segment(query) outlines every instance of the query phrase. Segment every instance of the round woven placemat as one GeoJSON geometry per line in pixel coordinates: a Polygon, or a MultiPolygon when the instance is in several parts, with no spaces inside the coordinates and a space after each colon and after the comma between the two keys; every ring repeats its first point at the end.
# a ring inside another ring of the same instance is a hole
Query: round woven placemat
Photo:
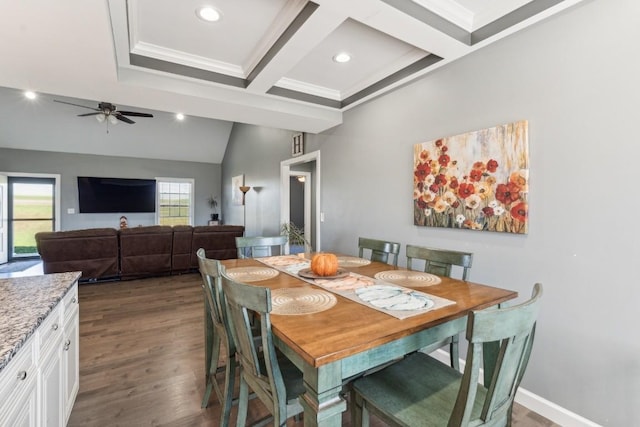
{"type": "Polygon", "coordinates": [[[338,256],[338,265],[341,267],[359,267],[369,265],[372,261],[363,258],[348,256],[338,256]]]}
{"type": "Polygon", "coordinates": [[[271,268],[265,267],[252,266],[250,267],[243,267],[231,268],[226,270],[226,274],[231,278],[240,282],[252,282],[264,280],[272,278],[278,275],[279,271],[271,268]]]}
{"type": "Polygon", "coordinates": [[[400,285],[412,286],[415,287],[435,285],[441,283],[441,278],[435,275],[429,273],[405,270],[390,270],[376,273],[374,277],[377,279],[400,285]]]}
{"type": "Polygon", "coordinates": [[[334,306],[337,301],[336,297],[332,294],[323,290],[308,288],[284,288],[276,289],[271,292],[272,302],[272,314],[287,315],[295,315],[310,314],[324,311],[334,306]]]}

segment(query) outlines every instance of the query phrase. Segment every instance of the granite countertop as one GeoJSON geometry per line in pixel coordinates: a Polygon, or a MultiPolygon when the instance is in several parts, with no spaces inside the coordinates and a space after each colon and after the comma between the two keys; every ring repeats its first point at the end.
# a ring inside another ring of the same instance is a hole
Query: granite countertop
{"type": "Polygon", "coordinates": [[[55,307],[80,276],[82,272],[69,272],[27,277],[21,277],[0,279],[0,373],[22,346],[55,307]]]}

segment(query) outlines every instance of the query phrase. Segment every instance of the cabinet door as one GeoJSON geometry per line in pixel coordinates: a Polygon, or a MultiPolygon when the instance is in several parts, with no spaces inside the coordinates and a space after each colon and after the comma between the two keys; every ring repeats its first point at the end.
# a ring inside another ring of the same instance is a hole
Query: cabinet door
{"type": "Polygon", "coordinates": [[[70,416],[79,388],[79,310],[76,308],[74,313],[67,321],[64,327],[64,338],[62,359],[63,361],[64,383],[64,419],[65,425],[70,416]]]}
{"type": "Polygon", "coordinates": [[[40,371],[41,375],[41,394],[40,398],[41,410],[41,426],[63,426],[63,373],[62,350],[62,340],[60,339],[55,343],[55,347],[42,359],[40,371]]]}
{"type": "Polygon", "coordinates": [[[34,376],[26,386],[24,392],[13,406],[9,405],[4,406],[7,402],[0,404],[0,426],[23,427],[35,427],[39,425],[37,421],[38,412],[37,403],[37,381],[34,376]]]}

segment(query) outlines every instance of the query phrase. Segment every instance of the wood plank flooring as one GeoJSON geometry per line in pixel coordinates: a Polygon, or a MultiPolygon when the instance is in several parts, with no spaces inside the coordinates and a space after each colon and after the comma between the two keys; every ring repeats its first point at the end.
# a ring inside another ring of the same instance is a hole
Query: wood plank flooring
{"type": "MultiPolygon", "coordinates": [[[[213,392],[208,409],[200,409],[204,386],[204,357],[203,302],[199,273],[186,275],[96,284],[81,284],[79,288],[80,308],[80,389],[68,426],[219,426],[220,406],[213,392]]],[[[556,425],[516,404],[513,425],[519,427],[556,426],[556,425]]],[[[250,402],[249,423],[262,418],[269,413],[259,401],[255,399],[250,402]]],[[[343,418],[343,425],[350,426],[348,411],[343,418]]],[[[289,420],[287,426],[301,426],[302,422],[289,420]]],[[[372,419],[372,427],[385,425],[378,420],[372,419]]],[[[231,424],[235,425],[236,407],[231,414],[231,424]]]]}

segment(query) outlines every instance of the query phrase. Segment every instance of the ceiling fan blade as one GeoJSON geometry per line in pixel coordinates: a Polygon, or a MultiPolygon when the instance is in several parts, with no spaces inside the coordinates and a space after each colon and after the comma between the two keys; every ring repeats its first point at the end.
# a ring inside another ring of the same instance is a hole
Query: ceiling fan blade
{"type": "Polygon", "coordinates": [[[79,114],[78,117],[90,116],[95,115],[101,114],[102,113],[98,111],[98,112],[87,113],[83,114],[79,114]]]}
{"type": "Polygon", "coordinates": [[[135,122],[132,120],[120,114],[122,113],[118,112],[114,114],[113,114],[116,118],[117,119],[126,123],[130,124],[134,124],[135,122]]]}
{"type": "Polygon", "coordinates": [[[126,111],[122,111],[118,110],[117,112],[120,114],[127,116],[147,117],[153,117],[153,115],[152,114],[136,112],[126,111]]]}
{"type": "Polygon", "coordinates": [[[66,104],[79,107],[91,109],[97,111],[101,111],[96,108],[90,107],[83,105],[72,103],[64,101],[57,100],[53,100],[54,102],[66,104]]]}

